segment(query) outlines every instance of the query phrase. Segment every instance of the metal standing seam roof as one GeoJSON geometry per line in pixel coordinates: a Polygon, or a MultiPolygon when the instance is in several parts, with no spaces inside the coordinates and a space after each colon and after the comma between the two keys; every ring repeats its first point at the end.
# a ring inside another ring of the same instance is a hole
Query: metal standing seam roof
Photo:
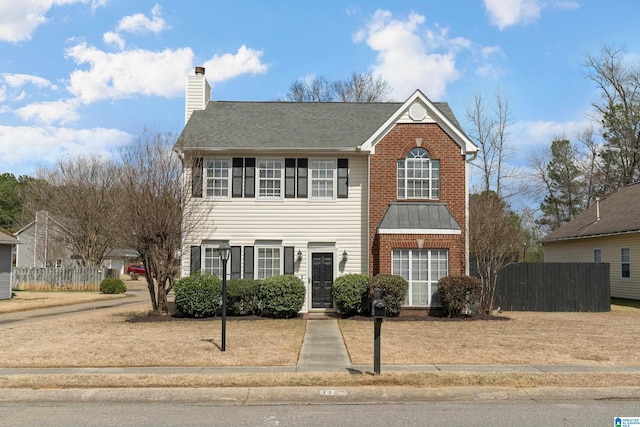
{"type": "Polygon", "coordinates": [[[600,216],[598,220],[598,209],[595,204],[570,222],[560,227],[542,238],[541,242],[546,243],[556,241],[577,239],[607,235],[640,232],[640,196],[640,182],[623,188],[600,201],[599,206],[600,216]]]}
{"type": "MultiPolygon", "coordinates": [[[[178,139],[175,146],[178,150],[201,149],[290,149],[294,148],[311,149],[353,149],[364,142],[392,116],[404,104],[395,102],[363,103],[321,102],[292,102],[210,101],[205,110],[195,110],[178,139]]],[[[461,127],[446,102],[433,104],[456,126],[461,127]]]]}
{"type": "Polygon", "coordinates": [[[460,230],[460,226],[455,220],[448,209],[445,203],[396,202],[391,202],[378,227],[379,230],[460,230]]]}

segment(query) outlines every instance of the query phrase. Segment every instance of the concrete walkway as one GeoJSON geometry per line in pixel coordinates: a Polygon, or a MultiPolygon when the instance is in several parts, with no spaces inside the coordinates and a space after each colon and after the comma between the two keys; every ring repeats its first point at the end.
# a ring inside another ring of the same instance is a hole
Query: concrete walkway
{"type": "Polygon", "coordinates": [[[308,320],[305,334],[297,366],[296,372],[334,372],[345,371],[351,367],[350,360],[342,337],[341,332],[335,319],[329,319],[325,320],[308,320]]]}

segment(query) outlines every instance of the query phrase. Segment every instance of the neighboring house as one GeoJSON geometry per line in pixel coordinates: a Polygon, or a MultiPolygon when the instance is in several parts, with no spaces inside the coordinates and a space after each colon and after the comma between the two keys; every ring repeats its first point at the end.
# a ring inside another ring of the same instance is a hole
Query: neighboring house
{"type": "Polygon", "coordinates": [[[77,265],[76,261],[72,259],[72,253],[68,250],[64,244],[64,239],[68,232],[61,224],[50,216],[47,211],[37,211],[35,220],[15,233],[15,237],[19,240],[20,244],[17,248],[16,255],[16,267],[52,267],[73,266],[77,265]]]}
{"type": "Polygon", "coordinates": [[[140,254],[136,250],[130,249],[119,248],[117,249],[113,249],[107,252],[101,266],[105,267],[103,268],[113,269],[118,271],[120,275],[125,274],[125,268],[129,265],[135,262],[140,258],[140,254]]]}
{"type": "Polygon", "coordinates": [[[640,215],[640,184],[634,184],[623,188],[592,206],[573,220],[547,235],[541,241],[544,246],[545,262],[605,262],[610,264],[610,276],[611,295],[615,297],[640,300],[640,215]]]}
{"type": "Polygon", "coordinates": [[[182,277],[198,271],[221,275],[222,268],[215,248],[226,241],[232,248],[228,271],[229,278],[263,278],[280,274],[296,274],[307,286],[306,301],[302,311],[334,310],[330,287],[337,276],[354,273],[403,275],[410,283],[406,303],[411,307],[438,306],[437,281],[444,275],[464,275],[468,270],[468,208],[467,163],[478,149],[462,131],[447,103],[434,103],[418,90],[404,102],[348,103],[236,102],[210,102],[210,90],[202,67],[196,67],[196,75],[187,78],[186,125],[174,148],[182,160],[184,185],[190,194],[185,203],[182,267],[182,277]]]}
{"type": "Polygon", "coordinates": [[[18,244],[18,240],[6,231],[0,228],[0,299],[7,299],[11,298],[11,276],[13,252],[14,246],[18,244]]]}

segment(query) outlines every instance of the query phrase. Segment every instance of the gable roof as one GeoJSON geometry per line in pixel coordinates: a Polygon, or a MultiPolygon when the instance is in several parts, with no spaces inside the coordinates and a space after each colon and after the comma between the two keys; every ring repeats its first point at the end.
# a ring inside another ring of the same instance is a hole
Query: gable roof
{"type": "Polygon", "coordinates": [[[632,233],[640,232],[640,196],[640,183],[627,186],[610,195],[599,203],[599,221],[598,217],[598,206],[594,205],[578,216],[572,221],[558,228],[544,237],[541,242],[546,243],[556,241],[598,237],[609,235],[632,233]]]}
{"type": "MultiPolygon", "coordinates": [[[[283,102],[279,101],[261,102],[210,101],[205,110],[194,111],[173,148],[179,152],[189,150],[224,150],[228,149],[273,150],[303,149],[308,150],[342,150],[359,151],[362,145],[372,137],[391,117],[395,117],[406,103],[390,102],[361,103],[325,102],[283,102]]],[[[459,124],[447,103],[432,103],[432,107],[463,135],[459,124]]]]}
{"type": "Polygon", "coordinates": [[[0,244],[11,244],[9,245],[17,244],[20,242],[19,241],[7,231],[2,228],[0,228],[0,244]]]}

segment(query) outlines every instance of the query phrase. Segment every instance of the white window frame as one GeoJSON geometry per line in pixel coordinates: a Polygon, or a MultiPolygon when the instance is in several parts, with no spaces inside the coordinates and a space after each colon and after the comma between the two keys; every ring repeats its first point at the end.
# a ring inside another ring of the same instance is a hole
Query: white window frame
{"type": "Polygon", "coordinates": [[[400,275],[405,278],[409,284],[405,301],[408,306],[418,307],[427,306],[433,307],[442,305],[438,298],[434,300],[433,296],[437,289],[439,279],[448,275],[449,262],[447,249],[392,249],[392,274],[400,275]],[[414,286],[419,286],[426,287],[427,298],[426,305],[422,301],[414,302],[414,286]],[[426,264],[426,270],[415,271],[415,267],[421,262],[426,264]],[[444,271],[440,268],[443,261],[444,263],[444,271]],[[432,269],[435,266],[437,270],[432,269]]]}
{"type": "Polygon", "coordinates": [[[620,248],[620,277],[623,279],[631,279],[631,256],[629,247],[620,248]],[[625,264],[627,267],[628,275],[625,276],[625,264]]]}
{"type": "Polygon", "coordinates": [[[309,159],[308,170],[308,176],[309,184],[308,193],[310,199],[315,199],[332,200],[336,198],[337,190],[337,160],[333,159],[309,159]],[[323,188],[314,188],[316,184],[320,185],[323,184],[323,188]]]}
{"type": "Polygon", "coordinates": [[[206,158],[204,164],[204,173],[205,193],[207,197],[225,199],[230,198],[231,188],[231,159],[225,158],[206,158]],[[216,194],[216,190],[222,193],[220,194],[216,194]],[[226,168],[224,165],[226,162],[226,168]]]}
{"type": "Polygon", "coordinates": [[[257,159],[256,164],[256,184],[257,188],[256,195],[258,199],[277,200],[282,199],[284,195],[284,159],[257,159]],[[262,182],[279,182],[279,187],[268,188],[266,186],[263,193],[262,182]],[[262,176],[268,174],[268,172],[273,172],[275,176],[262,176]],[[279,163],[279,167],[275,166],[279,163]]]}
{"type": "Polygon", "coordinates": [[[596,263],[601,263],[602,261],[602,250],[599,248],[594,248],[593,251],[593,262],[596,263]]]}
{"type": "Polygon", "coordinates": [[[431,159],[429,152],[423,148],[417,147],[410,151],[405,159],[398,160],[397,165],[397,195],[398,199],[423,199],[438,200],[440,197],[440,167],[439,160],[435,160],[431,159]],[[410,191],[414,192],[410,197],[409,193],[410,191]],[[416,178],[415,174],[422,175],[416,178]]]}
{"type": "MultiPolygon", "coordinates": [[[[222,241],[218,242],[217,241],[202,245],[201,258],[201,270],[202,274],[212,274],[222,279],[223,269],[222,262],[219,255],[218,249],[223,242],[222,241]]],[[[227,278],[231,277],[230,276],[229,268],[231,260],[231,255],[227,263],[227,278]]]]}
{"type": "Polygon", "coordinates": [[[283,268],[283,252],[284,250],[282,246],[266,245],[260,245],[262,246],[255,245],[255,263],[254,268],[256,279],[265,279],[269,277],[282,274],[283,268]],[[274,255],[274,251],[277,251],[278,255],[277,260],[277,266],[273,266],[273,260],[276,259],[274,255]],[[272,266],[267,266],[267,260],[272,260],[272,266]],[[261,265],[261,260],[265,261],[263,265],[261,265]]]}

